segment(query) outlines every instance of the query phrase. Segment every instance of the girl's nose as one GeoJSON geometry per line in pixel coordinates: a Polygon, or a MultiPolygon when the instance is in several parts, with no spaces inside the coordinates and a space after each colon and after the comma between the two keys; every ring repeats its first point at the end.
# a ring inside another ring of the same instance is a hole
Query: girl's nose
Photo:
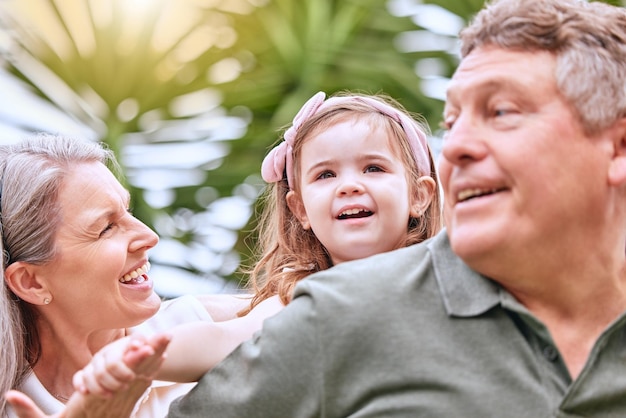
{"type": "Polygon", "coordinates": [[[361,182],[356,180],[353,176],[349,178],[346,178],[341,181],[341,183],[337,189],[337,195],[345,195],[360,194],[364,192],[364,188],[361,182]]]}

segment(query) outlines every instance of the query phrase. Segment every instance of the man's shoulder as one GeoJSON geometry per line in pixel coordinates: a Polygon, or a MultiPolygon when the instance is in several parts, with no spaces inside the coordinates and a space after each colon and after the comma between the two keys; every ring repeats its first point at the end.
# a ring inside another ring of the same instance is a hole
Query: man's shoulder
{"type": "Polygon", "coordinates": [[[415,270],[432,263],[432,256],[440,257],[444,256],[442,249],[450,247],[444,230],[441,233],[430,239],[422,242],[388,252],[378,254],[365,258],[343,263],[333,268],[338,273],[346,274],[355,273],[365,273],[368,277],[371,273],[382,274],[400,274],[415,270]]]}
{"type": "Polygon", "coordinates": [[[296,287],[296,295],[303,293],[329,293],[348,294],[363,298],[372,293],[382,293],[389,294],[406,287],[413,287],[414,282],[434,280],[431,239],[423,242],[399,249],[357,260],[342,263],[327,270],[315,273],[304,280],[296,287]]]}
{"type": "Polygon", "coordinates": [[[343,263],[333,268],[344,269],[349,271],[368,270],[374,269],[379,270],[389,269],[394,270],[407,266],[413,266],[425,257],[427,257],[429,251],[426,242],[416,244],[387,252],[378,254],[368,257],[343,263]]]}

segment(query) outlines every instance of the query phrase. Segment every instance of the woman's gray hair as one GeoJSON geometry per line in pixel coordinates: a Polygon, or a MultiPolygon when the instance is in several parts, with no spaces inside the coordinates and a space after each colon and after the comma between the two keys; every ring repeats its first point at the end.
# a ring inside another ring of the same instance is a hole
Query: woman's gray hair
{"type": "MultiPolygon", "coordinates": [[[[2,238],[1,262],[3,274],[3,285],[0,290],[0,393],[4,394],[7,390],[17,387],[28,373],[31,367],[39,358],[40,349],[35,320],[38,312],[34,306],[19,299],[8,287],[4,278],[4,272],[7,266],[18,261],[42,265],[52,260],[55,254],[54,238],[59,224],[58,192],[67,174],[77,163],[101,162],[117,174],[121,173],[112,152],[95,142],[45,134],[39,134],[18,143],[0,146],[0,231],[2,238]]],[[[0,400],[0,416],[6,416],[6,404],[3,396],[0,400]]]]}
{"type": "Polygon", "coordinates": [[[544,51],[554,54],[557,60],[555,75],[558,90],[577,112],[587,133],[592,134],[608,127],[620,118],[626,116],[626,31],[626,9],[597,2],[588,2],[580,0],[500,0],[493,1],[476,15],[472,23],[461,32],[461,56],[465,57],[478,47],[491,46],[520,51],[544,51]]]}

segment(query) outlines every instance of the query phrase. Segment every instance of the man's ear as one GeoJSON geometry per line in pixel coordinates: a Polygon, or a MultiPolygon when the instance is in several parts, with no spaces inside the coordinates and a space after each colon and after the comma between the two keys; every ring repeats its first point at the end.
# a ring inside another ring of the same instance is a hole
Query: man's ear
{"type": "Polygon", "coordinates": [[[615,124],[617,130],[614,136],[613,145],[613,153],[608,175],[609,185],[617,186],[626,184],[626,118],[623,118],[615,124]]]}
{"type": "Polygon", "coordinates": [[[423,176],[418,179],[417,184],[413,186],[415,193],[413,193],[413,200],[411,204],[410,216],[414,218],[418,218],[423,215],[432,201],[435,193],[438,193],[437,186],[433,178],[428,176],[423,176]]]}
{"type": "Polygon", "coordinates": [[[303,229],[307,230],[311,228],[305,208],[300,196],[296,194],[292,189],[286,194],[286,201],[289,208],[294,215],[302,225],[303,229]]]}
{"type": "Polygon", "coordinates": [[[44,282],[42,283],[36,274],[36,267],[31,264],[23,262],[15,262],[8,266],[5,271],[5,279],[8,286],[19,298],[32,304],[38,305],[48,303],[53,298],[44,282]]]}

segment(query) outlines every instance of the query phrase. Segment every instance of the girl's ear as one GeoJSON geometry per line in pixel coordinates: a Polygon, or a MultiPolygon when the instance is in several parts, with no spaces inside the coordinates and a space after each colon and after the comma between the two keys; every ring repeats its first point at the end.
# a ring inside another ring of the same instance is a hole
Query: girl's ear
{"type": "Polygon", "coordinates": [[[35,273],[35,266],[31,264],[23,262],[15,262],[7,267],[5,271],[5,279],[8,287],[21,299],[35,305],[40,305],[50,301],[52,297],[46,285],[40,281],[35,273]]]}
{"type": "Polygon", "coordinates": [[[626,118],[621,118],[616,124],[616,133],[614,137],[614,150],[608,173],[608,180],[611,185],[618,186],[626,184],[626,118]]]}
{"type": "Polygon", "coordinates": [[[303,229],[307,230],[311,228],[305,208],[300,196],[296,194],[292,189],[286,194],[286,201],[289,208],[294,215],[302,225],[303,229]]]}
{"type": "Polygon", "coordinates": [[[418,218],[422,216],[429,206],[433,199],[434,193],[438,193],[436,182],[430,176],[423,176],[418,179],[417,183],[414,187],[415,191],[411,205],[410,215],[414,218],[418,218]]]}

